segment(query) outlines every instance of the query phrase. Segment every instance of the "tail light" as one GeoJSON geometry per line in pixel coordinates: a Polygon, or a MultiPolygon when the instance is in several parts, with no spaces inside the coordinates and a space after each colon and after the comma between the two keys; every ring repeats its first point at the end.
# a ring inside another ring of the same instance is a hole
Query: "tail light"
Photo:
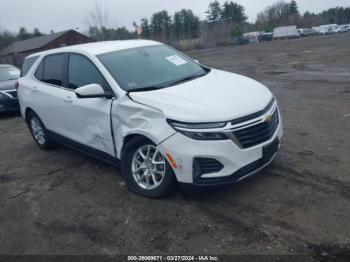
{"type": "Polygon", "coordinates": [[[18,90],[19,86],[19,81],[16,81],[15,84],[15,89],[18,90]]]}

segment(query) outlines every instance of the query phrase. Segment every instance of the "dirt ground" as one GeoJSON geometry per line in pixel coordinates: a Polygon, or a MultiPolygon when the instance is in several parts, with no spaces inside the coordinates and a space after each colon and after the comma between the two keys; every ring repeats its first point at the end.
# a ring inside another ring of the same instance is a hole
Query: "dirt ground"
{"type": "Polygon", "coordinates": [[[160,200],[147,199],[128,192],[118,170],[101,162],[61,147],[53,151],[45,152],[38,149],[19,115],[1,115],[0,120],[0,254],[78,254],[82,255],[149,254],[266,254],[283,255],[303,254],[315,259],[340,254],[350,254],[350,44],[350,34],[343,34],[273,42],[192,52],[190,55],[208,66],[246,75],[266,84],[277,97],[283,117],[285,133],[281,150],[273,164],[258,175],[242,183],[218,190],[186,197],[179,192],[168,198],[160,200]]]}

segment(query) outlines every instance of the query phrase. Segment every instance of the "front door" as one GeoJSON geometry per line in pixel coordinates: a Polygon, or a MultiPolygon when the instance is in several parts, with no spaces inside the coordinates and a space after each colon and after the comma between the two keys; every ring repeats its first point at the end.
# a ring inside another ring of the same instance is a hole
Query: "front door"
{"type": "Polygon", "coordinates": [[[65,96],[62,98],[64,105],[59,112],[64,116],[64,127],[67,132],[66,137],[74,141],[97,150],[102,151],[115,157],[111,128],[110,113],[112,99],[102,98],[78,98],[75,93],[74,89],[90,84],[98,84],[102,86],[106,92],[111,93],[112,91],[107,82],[95,65],[86,57],[78,54],[70,54],[68,58],[67,83],[65,96]]]}

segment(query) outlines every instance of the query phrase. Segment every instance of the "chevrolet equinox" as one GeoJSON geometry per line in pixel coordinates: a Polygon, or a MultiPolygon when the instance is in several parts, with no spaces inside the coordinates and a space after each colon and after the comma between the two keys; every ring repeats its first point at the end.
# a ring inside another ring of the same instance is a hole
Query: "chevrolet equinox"
{"type": "Polygon", "coordinates": [[[112,164],[121,166],[122,173],[128,187],[132,191],[148,197],[161,197],[171,192],[177,184],[184,186],[211,186],[238,182],[258,172],[272,161],[278,151],[282,134],[282,123],[276,99],[265,86],[247,77],[207,67],[168,46],[154,41],[138,40],[93,43],[59,48],[30,55],[25,61],[27,69],[18,82],[18,90],[21,112],[38,146],[46,151],[58,143],[112,164]]]}

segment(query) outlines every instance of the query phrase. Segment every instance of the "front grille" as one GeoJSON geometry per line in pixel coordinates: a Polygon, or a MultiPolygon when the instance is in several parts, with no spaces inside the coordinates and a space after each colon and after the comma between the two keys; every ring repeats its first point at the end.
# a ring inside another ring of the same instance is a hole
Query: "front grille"
{"type": "Polygon", "coordinates": [[[224,166],[218,161],[214,159],[206,158],[194,158],[193,165],[193,171],[194,179],[198,178],[202,175],[205,174],[210,174],[220,172],[223,168],[224,166]]]}
{"type": "Polygon", "coordinates": [[[262,123],[260,123],[256,125],[250,126],[246,128],[235,131],[233,133],[237,141],[242,148],[248,148],[262,143],[267,141],[272,138],[278,126],[279,122],[278,110],[276,109],[272,117],[271,121],[266,121],[262,123]]]}
{"type": "Polygon", "coordinates": [[[13,90],[15,91],[7,91],[5,92],[14,98],[17,98],[17,91],[13,90]]]}
{"type": "Polygon", "coordinates": [[[231,121],[231,124],[234,125],[251,120],[261,116],[262,115],[268,112],[272,107],[274,105],[275,99],[273,98],[266,107],[262,110],[246,116],[241,117],[237,119],[231,121]]]}

